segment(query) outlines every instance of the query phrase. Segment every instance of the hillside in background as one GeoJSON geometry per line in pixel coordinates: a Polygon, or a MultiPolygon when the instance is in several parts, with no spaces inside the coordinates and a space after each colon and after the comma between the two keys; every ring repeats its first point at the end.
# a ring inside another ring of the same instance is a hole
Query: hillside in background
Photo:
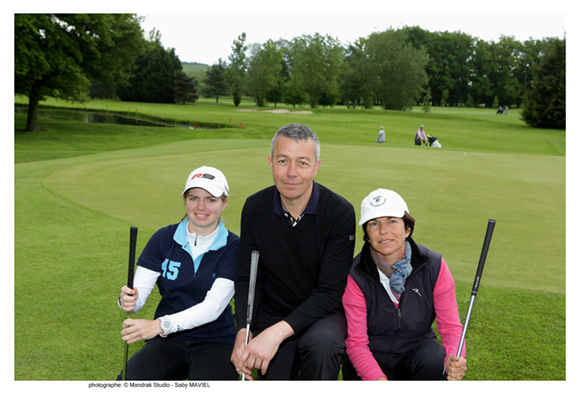
{"type": "Polygon", "coordinates": [[[209,65],[195,62],[182,62],[183,70],[185,73],[189,74],[193,74],[195,75],[201,73],[205,73],[205,72],[209,67],[209,65]]]}

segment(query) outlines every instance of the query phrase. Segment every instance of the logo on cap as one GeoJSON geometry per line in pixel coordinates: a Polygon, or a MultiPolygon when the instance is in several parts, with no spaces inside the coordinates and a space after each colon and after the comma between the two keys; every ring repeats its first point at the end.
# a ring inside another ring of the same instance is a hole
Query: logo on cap
{"type": "Polygon", "coordinates": [[[385,204],[386,203],[386,199],[384,196],[378,195],[380,196],[373,197],[370,202],[370,205],[374,207],[378,207],[385,204]]]}
{"type": "Polygon", "coordinates": [[[197,173],[199,174],[194,174],[191,179],[199,178],[203,178],[211,180],[215,179],[215,176],[211,175],[212,174],[202,173],[197,173]]]}

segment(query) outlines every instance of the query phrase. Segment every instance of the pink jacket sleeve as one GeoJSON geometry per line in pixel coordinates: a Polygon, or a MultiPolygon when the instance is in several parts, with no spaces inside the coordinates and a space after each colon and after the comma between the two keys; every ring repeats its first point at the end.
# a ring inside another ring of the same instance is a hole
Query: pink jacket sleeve
{"type": "Polygon", "coordinates": [[[366,301],[363,293],[353,278],[349,274],[346,288],[343,297],[343,302],[347,323],[347,337],[345,341],[347,354],[358,374],[364,380],[376,380],[382,377],[386,377],[377,362],[374,358],[368,346],[369,342],[367,331],[367,316],[366,301]]]}
{"type": "MultiPolygon", "coordinates": [[[[446,354],[445,360],[452,355],[456,355],[463,328],[459,318],[454,280],[444,259],[442,257],[441,267],[439,275],[433,291],[434,305],[436,315],[437,329],[441,337],[446,354]]],[[[465,358],[466,348],[465,343],[462,349],[461,356],[465,358]]]]}

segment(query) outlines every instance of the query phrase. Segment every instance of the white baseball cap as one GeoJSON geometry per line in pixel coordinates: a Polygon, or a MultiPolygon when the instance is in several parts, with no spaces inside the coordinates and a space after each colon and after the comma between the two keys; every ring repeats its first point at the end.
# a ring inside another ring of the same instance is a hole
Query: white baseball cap
{"type": "Polygon", "coordinates": [[[222,172],[214,167],[202,166],[192,171],[189,175],[186,181],[185,188],[182,194],[183,196],[190,188],[201,188],[205,190],[215,197],[220,197],[225,194],[227,197],[230,192],[226,178],[222,172]]]}
{"type": "Polygon", "coordinates": [[[383,189],[377,189],[364,198],[361,204],[361,218],[358,225],[362,225],[368,221],[380,217],[395,217],[402,218],[405,212],[410,213],[407,205],[401,196],[397,193],[391,190],[383,189]]]}

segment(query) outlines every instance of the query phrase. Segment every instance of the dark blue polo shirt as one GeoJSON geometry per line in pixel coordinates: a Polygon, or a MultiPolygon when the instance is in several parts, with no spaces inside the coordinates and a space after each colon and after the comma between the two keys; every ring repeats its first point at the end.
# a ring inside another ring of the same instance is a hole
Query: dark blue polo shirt
{"type": "MultiPolygon", "coordinates": [[[[183,311],[203,301],[211,288],[216,278],[235,280],[239,255],[239,237],[226,229],[220,221],[217,237],[208,250],[194,261],[187,239],[187,229],[188,218],[183,221],[160,229],[150,239],[139,258],[137,265],[161,273],[157,281],[157,286],[162,297],[155,313],[155,318],[183,311]]],[[[186,341],[212,341],[230,343],[234,344],[236,332],[231,307],[229,304],[224,311],[216,321],[188,330],[180,331],[169,336],[186,341]]]]}
{"type": "Polygon", "coordinates": [[[277,188],[274,189],[273,206],[275,214],[280,216],[285,215],[288,219],[290,224],[294,226],[298,223],[305,214],[310,214],[315,215],[318,210],[319,197],[320,193],[319,186],[316,182],[313,182],[312,194],[306,207],[304,211],[299,218],[293,218],[290,213],[284,210],[281,204],[281,196],[277,188]]]}

